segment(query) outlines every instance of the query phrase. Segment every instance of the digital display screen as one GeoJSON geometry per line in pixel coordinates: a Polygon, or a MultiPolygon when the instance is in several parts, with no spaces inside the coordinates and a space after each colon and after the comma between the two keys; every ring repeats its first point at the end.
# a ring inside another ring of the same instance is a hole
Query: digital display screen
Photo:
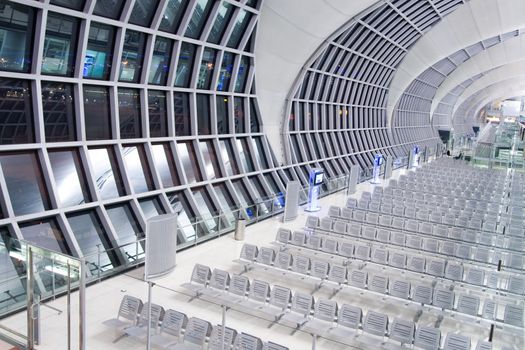
{"type": "Polygon", "coordinates": [[[321,173],[317,173],[315,176],[314,185],[318,185],[322,183],[323,181],[323,175],[325,174],[321,173]]]}

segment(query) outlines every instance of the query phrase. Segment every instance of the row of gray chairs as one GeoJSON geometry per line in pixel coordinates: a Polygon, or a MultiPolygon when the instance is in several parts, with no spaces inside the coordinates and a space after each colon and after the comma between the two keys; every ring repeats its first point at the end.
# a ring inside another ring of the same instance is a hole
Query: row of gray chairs
{"type": "MultiPolygon", "coordinates": [[[[471,349],[471,339],[454,333],[448,333],[441,348],[441,332],[438,328],[423,326],[416,327],[415,322],[398,318],[394,318],[391,322],[387,314],[369,310],[363,317],[363,312],[360,307],[348,304],[339,305],[336,301],[325,299],[315,300],[312,295],[300,292],[293,292],[288,288],[277,285],[271,286],[268,282],[255,279],[251,281],[246,277],[241,275],[230,276],[226,270],[214,269],[212,273],[209,267],[197,264],[194,269],[190,283],[184,286],[202,295],[207,295],[218,300],[229,300],[233,308],[250,309],[257,313],[264,313],[273,317],[275,322],[291,325],[297,329],[325,338],[352,345],[356,335],[360,331],[360,336],[366,336],[370,335],[380,337],[379,341],[383,342],[385,337],[402,345],[407,344],[424,349],[441,349],[466,350],[471,349]]],[[[492,349],[491,343],[479,341],[475,349],[492,349]]]]}
{"type": "MultiPolygon", "coordinates": [[[[226,326],[223,338],[223,327],[219,325],[212,327],[211,322],[195,317],[188,318],[184,313],[171,309],[165,310],[162,306],[151,303],[151,344],[162,349],[187,350],[205,349],[210,350],[224,350],[228,349],[239,350],[287,350],[287,348],[271,342],[264,343],[258,338],[245,333],[239,333],[233,329],[226,326]]],[[[144,303],[138,298],[126,294],[121,301],[117,317],[102,322],[107,326],[123,332],[123,334],[144,341],[147,337],[147,328],[149,308],[148,303],[144,303]]]]}
{"type": "MultiPolygon", "coordinates": [[[[430,285],[419,284],[414,286],[404,280],[390,280],[387,275],[377,274],[369,277],[367,272],[362,270],[349,271],[345,266],[313,258],[284,251],[275,252],[272,248],[264,247],[259,248],[254,245],[244,244],[241,253],[241,261],[258,264],[267,267],[273,267],[280,270],[291,271],[317,279],[337,284],[341,287],[349,286],[376,292],[416,303],[435,307],[439,309],[445,309],[472,316],[480,317],[491,320],[496,320],[498,305],[492,300],[486,299],[480,314],[479,309],[481,302],[479,297],[463,294],[457,298],[457,306],[455,306],[455,293],[448,288],[434,287],[430,285]]],[[[502,321],[523,328],[523,318],[515,319],[515,315],[519,314],[519,310],[523,311],[523,307],[514,312],[515,305],[507,304],[504,312],[510,316],[502,321]]]]}

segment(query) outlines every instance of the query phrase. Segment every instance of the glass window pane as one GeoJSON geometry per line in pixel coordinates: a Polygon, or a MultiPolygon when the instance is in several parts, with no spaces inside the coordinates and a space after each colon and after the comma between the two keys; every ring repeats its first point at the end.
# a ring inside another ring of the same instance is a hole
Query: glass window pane
{"type": "Polygon", "coordinates": [[[234,155],[232,147],[230,140],[226,139],[227,140],[219,140],[219,144],[221,156],[228,176],[235,175],[239,174],[239,169],[236,161],[234,155]]]}
{"type": "Polygon", "coordinates": [[[175,126],[175,130],[176,136],[187,136],[191,135],[191,119],[189,103],[189,94],[180,92],[174,92],[174,108],[175,126]]]}
{"type": "Polygon", "coordinates": [[[23,300],[26,296],[25,281],[20,279],[20,275],[24,274],[22,260],[22,256],[16,256],[16,253],[21,254],[20,243],[12,239],[8,226],[0,227],[0,266],[3,266],[0,270],[0,278],[3,282],[0,288],[0,293],[10,296],[4,298],[2,302],[2,309],[5,310],[14,305],[18,304],[19,300],[23,300]]]}
{"type": "Polygon", "coordinates": [[[165,92],[161,91],[148,90],[148,100],[149,122],[150,137],[167,137],[168,135],[167,108],[166,103],[166,96],[165,92]]]}
{"type": "Polygon", "coordinates": [[[185,36],[195,39],[198,39],[201,35],[202,30],[205,24],[208,17],[210,11],[215,1],[209,0],[197,0],[190,22],[188,24],[185,34],[185,36]]]}
{"type": "Polygon", "coordinates": [[[39,212],[50,209],[49,199],[42,172],[36,153],[32,152],[28,153],[6,153],[0,154],[0,162],[12,205],[15,215],[21,215],[39,212]]]}
{"type": "Polygon", "coordinates": [[[136,0],[132,11],[129,19],[129,23],[130,23],[142,26],[149,27],[157,9],[158,8],[159,0],[136,0]]]}
{"type": "Polygon", "coordinates": [[[215,44],[219,44],[221,40],[225,30],[232,16],[235,7],[228,3],[223,1],[217,12],[217,16],[212,27],[207,41],[215,44]]]}
{"type": "Polygon", "coordinates": [[[113,27],[93,22],[91,22],[88,42],[85,59],[84,60],[83,75],[85,78],[100,79],[108,80],[111,69],[112,57],[114,43],[115,29],[113,27]]]}
{"type": "Polygon", "coordinates": [[[51,0],[50,3],[54,5],[60,6],[77,10],[83,10],[84,5],[85,1],[83,0],[51,0]]]}
{"type": "Polygon", "coordinates": [[[198,143],[202,154],[206,173],[209,180],[212,180],[221,176],[220,166],[212,141],[202,141],[198,143]]]}
{"type": "Polygon", "coordinates": [[[236,140],[237,146],[239,153],[239,157],[243,165],[246,172],[251,172],[255,171],[254,165],[250,155],[250,151],[247,142],[247,138],[241,138],[243,139],[238,139],[236,140]]]}
{"type": "Polygon", "coordinates": [[[169,39],[161,37],[156,37],[152,59],[150,69],[148,82],[151,84],[162,85],[166,84],[170,64],[172,48],[173,48],[173,41],[169,39]]]}
{"type": "Polygon", "coordinates": [[[196,94],[197,102],[197,117],[198,135],[211,135],[211,125],[210,102],[210,95],[200,94],[196,94]]]}
{"type": "Polygon", "coordinates": [[[244,102],[244,98],[238,97],[234,97],[234,116],[235,132],[238,133],[245,133],[245,123],[244,102]]]}
{"type": "Polygon", "coordinates": [[[30,222],[27,222],[19,225],[23,238],[37,245],[56,252],[67,254],[72,254],[65,239],[63,234],[54,218],[46,218],[30,222]]]}
{"type": "Polygon", "coordinates": [[[252,142],[256,160],[263,170],[269,168],[269,166],[265,151],[264,150],[263,144],[262,137],[252,137],[252,142]]]}
{"type": "Polygon", "coordinates": [[[240,179],[238,180],[232,181],[232,183],[234,187],[240,201],[241,207],[246,208],[246,212],[249,218],[252,218],[255,214],[255,208],[251,205],[253,205],[253,201],[244,183],[240,179]]]}
{"type": "Polygon", "coordinates": [[[250,128],[251,132],[255,133],[259,133],[260,131],[260,126],[259,117],[257,111],[256,103],[257,103],[256,99],[252,98],[250,98],[250,128]]]}
{"type": "Polygon", "coordinates": [[[178,230],[177,243],[180,244],[189,241],[193,240],[196,236],[194,227],[192,226],[195,216],[188,203],[186,196],[181,192],[175,192],[167,194],[170,204],[174,212],[178,215],[177,219],[179,228],[178,230]]]}
{"type": "Polygon", "coordinates": [[[100,86],[83,85],[84,103],[84,114],[85,118],[86,140],[92,140],[111,139],[112,135],[111,128],[111,121],[109,99],[109,88],[100,86]]]}
{"type": "Polygon", "coordinates": [[[140,94],[138,89],[129,89],[119,88],[118,91],[119,116],[120,122],[120,136],[122,139],[133,138],[142,138],[141,108],[140,103],[140,94]]]}
{"type": "Polygon", "coordinates": [[[33,45],[34,21],[35,11],[33,8],[15,4],[6,0],[0,0],[0,70],[6,71],[29,72],[31,64],[33,45]]]}
{"type": "Polygon", "coordinates": [[[144,252],[141,244],[133,244],[139,239],[144,237],[144,233],[137,220],[129,204],[120,204],[106,207],[106,210],[112,225],[117,235],[117,242],[119,246],[123,246],[122,251],[130,262],[142,257],[144,252]]]}
{"type": "Polygon", "coordinates": [[[228,191],[227,186],[223,183],[218,184],[214,184],[213,186],[219,202],[221,206],[221,211],[225,216],[229,223],[233,223],[236,219],[236,218],[232,211],[233,208],[236,208],[236,204],[228,191]]]}
{"type": "Polygon", "coordinates": [[[175,168],[175,162],[171,150],[170,144],[165,143],[163,144],[153,144],[152,147],[153,158],[155,163],[155,167],[157,172],[160,176],[162,184],[166,188],[180,185],[180,182],[178,174],[175,168]]]}
{"type": "Polygon", "coordinates": [[[248,0],[246,3],[246,5],[251,7],[256,8],[257,6],[258,0],[248,0]]]}
{"type": "Polygon", "coordinates": [[[73,75],[76,53],[76,49],[78,33],[78,19],[71,17],[67,17],[49,12],[47,20],[46,33],[45,37],[41,70],[43,74],[70,76],[73,75]]]}
{"type": "Polygon", "coordinates": [[[58,83],[50,82],[42,82],[42,100],[45,129],[46,142],[76,141],[76,130],[74,100],[73,84],[58,83]]]}
{"type": "Polygon", "coordinates": [[[202,58],[199,70],[199,74],[197,82],[197,89],[210,89],[211,80],[212,78],[215,65],[216,54],[217,52],[215,49],[205,48],[203,52],[202,58]]]}
{"type": "Polygon", "coordinates": [[[237,48],[241,40],[246,33],[246,29],[250,21],[252,14],[246,11],[241,9],[237,17],[235,25],[226,46],[233,48],[237,48]]]}
{"type": "Polygon", "coordinates": [[[250,65],[250,58],[245,56],[244,55],[241,59],[239,69],[235,86],[235,92],[244,92],[245,90],[248,72],[250,65]]]}
{"type": "Polygon", "coordinates": [[[154,216],[161,215],[166,213],[157,197],[151,197],[153,198],[148,198],[139,200],[139,204],[141,208],[145,218],[147,220],[154,216]]]}
{"type": "Polygon", "coordinates": [[[127,82],[137,82],[140,80],[144,55],[144,51],[146,38],[146,34],[130,30],[126,30],[120,68],[119,80],[127,82]]]}
{"type": "Polygon", "coordinates": [[[229,52],[224,52],[223,55],[217,86],[217,90],[222,91],[228,91],[230,83],[233,70],[235,55],[229,52]]]}
{"type": "Polygon", "coordinates": [[[188,4],[189,0],[169,0],[164,14],[159,27],[160,30],[172,33],[176,33],[184,14],[188,4]]]}
{"type": "Polygon", "coordinates": [[[188,184],[202,181],[202,178],[195,151],[191,142],[182,142],[177,144],[177,148],[178,154],[185,172],[188,184]]]}
{"type": "Polygon", "coordinates": [[[84,211],[67,215],[68,221],[82,253],[85,257],[90,266],[92,273],[96,273],[99,268],[103,271],[111,269],[116,264],[116,260],[111,261],[110,256],[104,252],[111,248],[112,248],[104,228],[95,210],[84,211]],[[100,266],[98,266],[98,254],[97,244],[100,248],[101,253],[100,256],[100,266]]]}
{"type": "Polygon", "coordinates": [[[217,118],[217,130],[218,134],[230,134],[229,127],[229,115],[228,110],[229,112],[228,103],[229,99],[228,96],[216,96],[217,118]]]}
{"type": "Polygon", "coordinates": [[[125,195],[125,191],[121,176],[113,149],[109,148],[89,148],[88,154],[95,183],[96,186],[102,199],[110,199],[125,195]]]}
{"type": "Polygon", "coordinates": [[[184,42],[181,45],[181,50],[179,55],[176,73],[174,85],[176,87],[189,87],[191,79],[196,49],[196,45],[184,42]]]}
{"type": "Polygon", "coordinates": [[[260,215],[263,214],[267,214],[269,211],[265,201],[268,197],[268,196],[260,180],[257,176],[253,176],[249,178],[249,179],[253,185],[252,187],[254,191],[257,198],[256,202],[258,203],[259,210],[258,214],[260,215]]]}
{"type": "Polygon", "coordinates": [[[201,187],[202,188],[194,188],[192,192],[193,192],[193,197],[198,211],[202,218],[203,223],[205,227],[204,230],[199,230],[199,236],[203,236],[210,233],[217,231],[218,227],[217,210],[214,205],[209,194],[205,188],[201,187]]]}
{"type": "Polygon", "coordinates": [[[123,158],[130,183],[136,194],[153,190],[154,190],[152,178],[147,161],[146,155],[142,145],[137,145],[135,146],[129,146],[123,147],[123,158]]]}
{"type": "Polygon", "coordinates": [[[60,202],[63,207],[78,205],[90,201],[90,196],[86,186],[86,180],[78,152],[75,150],[54,150],[49,152],[49,157],[55,181],[57,192],[60,202]]]}
{"type": "Polygon", "coordinates": [[[125,0],[97,0],[93,13],[93,14],[114,19],[119,19],[125,0]]]}
{"type": "Polygon", "coordinates": [[[33,117],[31,101],[31,91],[29,81],[16,79],[0,78],[0,144],[7,144],[30,143],[34,142],[33,121],[33,117]]]}

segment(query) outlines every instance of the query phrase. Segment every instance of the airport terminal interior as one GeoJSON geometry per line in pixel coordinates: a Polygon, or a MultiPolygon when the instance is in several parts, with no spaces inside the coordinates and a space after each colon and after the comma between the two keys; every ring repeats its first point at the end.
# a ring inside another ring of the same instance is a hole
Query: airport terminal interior
{"type": "Polygon", "coordinates": [[[327,349],[524,350],[525,338],[525,0],[0,0],[0,350],[100,350],[107,349],[282,350],[327,349]]]}

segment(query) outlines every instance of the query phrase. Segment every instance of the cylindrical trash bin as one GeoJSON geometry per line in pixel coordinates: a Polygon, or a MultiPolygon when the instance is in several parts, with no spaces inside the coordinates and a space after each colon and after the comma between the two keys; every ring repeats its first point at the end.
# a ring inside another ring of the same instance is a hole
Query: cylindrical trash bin
{"type": "Polygon", "coordinates": [[[235,240],[244,240],[245,236],[246,220],[243,218],[238,218],[236,222],[235,232],[234,236],[235,240]]]}

